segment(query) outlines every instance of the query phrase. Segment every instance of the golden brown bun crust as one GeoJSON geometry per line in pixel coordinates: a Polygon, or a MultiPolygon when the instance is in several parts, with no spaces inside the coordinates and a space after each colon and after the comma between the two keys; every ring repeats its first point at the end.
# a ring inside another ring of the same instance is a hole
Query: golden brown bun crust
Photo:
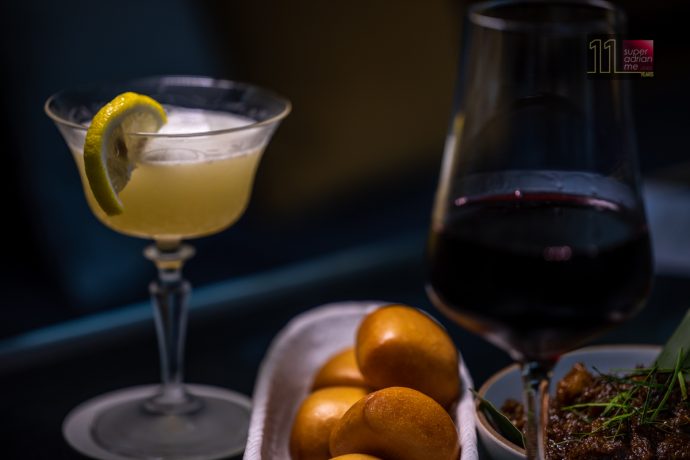
{"type": "Polygon", "coordinates": [[[348,454],[340,456],[331,458],[330,460],[383,460],[378,457],[370,456],[372,455],[360,454],[348,454]]]}
{"type": "Polygon", "coordinates": [[[329,447],[329,439],[332,428],[345,412],[357,401],[367,394],[366,389],[355,387],[330,387],[316,391],[308,396],[302,403],[294,419],[290,440],[290,452],[292,460],[327,460],[331,458],[329,447]]]}
{"type": "Polygon", "coordinates": [[[363,453],[393,460],[458,460],[460,448],[456,427],[447,412],[433,399],[413,389],[398,387],[390,387],[370,394],[356,402],[338,421],[332,431],[330,441],[330,453],[335,456],[350,453],[363,453]]]}
{"type": "Polygon", "coordinates": [[[333,386],[355,386],[366,387],[363,377],[358,367],[354,351],[354,347],[349,347],[333,355],[329,359],[321,368],[316,375],[312,386],[312,390],[333,386]]]}
{"type": "Polygon", "coordinates": [[[358,329],[355,346],[357,363],[367,385],[373,389],[378,389],[394,386],[414,388],[431,397],[447,409],[458,399],[460,391],[460,382],[458,366],[458,354],[454,344],[443,328],[428,316],[414,308],[401,305],[391,305],[379,309],[366,316],[358,329]]]}

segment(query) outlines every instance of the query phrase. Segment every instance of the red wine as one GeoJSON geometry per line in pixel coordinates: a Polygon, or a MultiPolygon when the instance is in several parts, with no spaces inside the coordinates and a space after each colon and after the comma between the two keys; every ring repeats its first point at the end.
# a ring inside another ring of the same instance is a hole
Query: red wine
{"type": "Polygon", "coordinates": [[[458,200],[445,222],[432,230],[429,244],[430,274],[429,285],[431,296],[439,308],[462,325],[508,351],[518,360],[550,360],[630,317],[640,309],[650,290],[652,267],[649,238],[644,219],[613,202],[583,196],[552,193],[522,193],[458,200]]]}

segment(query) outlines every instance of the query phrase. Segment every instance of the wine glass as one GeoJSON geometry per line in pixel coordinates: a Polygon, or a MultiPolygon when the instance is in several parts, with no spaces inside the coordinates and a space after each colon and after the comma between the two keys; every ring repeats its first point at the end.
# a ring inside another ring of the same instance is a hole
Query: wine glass
{"type": "Polygon", "coordinates": [[[527,419],[526,450],[528,459],[544,458],[544,434],[551,369],[560,355],[634,315],[642,307],[650,289],[652,273],[651,253],[643,202],[640,191],[630,103],[624,78],[594,78],[588,74],[588,46],[591,35],[620,33],[624,19],[622,13],[607,2],[596,0],[572,1],[509,0],[476,4],[468,10],[454,115],[449,133],[434,206],[428,250],[429,268],[428,292],[433,303],[452,320],[508,352],[522,366],[527,419]]]}
{"type": "Polygon", "coordinates": [[[263,152],[280,122],[290,111],[290,102],[254,85],[203,77],[163,76],[67,90],[50,97],[45,105],[46,112],[55,123],[67,144],[79,170],[88,204],[95,215],[103,224],[121,233],[155,241],[145,251],[145,256],[156,264],[159,277],[150,286],[161,360],[162,384],[140,386],[113,392],[90,400],[73,410],[65,420],[63,431],[69,443],[83,453],[96,458],[111,459],[123,458],[210,459],[225,457],[241,452],[246,442],[251,406],[247,397],[225,389],[183,383],[183,355],[190,284],[182,276],[182,264],[194,254],[193,248],[181,240],[217,233],[234,223],[243,213],[248,203],[256,170],[263,152]],[[128,145],[141,146],[130,180],[118,194],[125,210],[119,215],[109,215],[101,209],[93,194],[84,170],[83,147],[88,124],[99,109],[117,95],[128,90],[153,97],[165,107],[169,121],[158,133],[127,133],[128,145]]]}

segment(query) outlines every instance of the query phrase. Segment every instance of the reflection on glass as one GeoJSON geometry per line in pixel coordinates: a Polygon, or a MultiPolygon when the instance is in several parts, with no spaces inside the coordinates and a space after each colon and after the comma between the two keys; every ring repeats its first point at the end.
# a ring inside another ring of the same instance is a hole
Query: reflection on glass
{"type": "Polygon", "coordinates": [[[481,3],[470,8],[461,63],[456,114],[448,138],[435,204],[429,243],[429,295],[436,306],[450,318],[505,350],[523,367],[527,413],[527,458],[543,458],[543,420],[551,370],[559,355],[632,317],[642,306],[649,292],[652,271],[648,231],[639,187],[629,101],[624,80],[587,77],[588,35],[621,32],[622,14],[603,1],[510,1],[481,3]]]}

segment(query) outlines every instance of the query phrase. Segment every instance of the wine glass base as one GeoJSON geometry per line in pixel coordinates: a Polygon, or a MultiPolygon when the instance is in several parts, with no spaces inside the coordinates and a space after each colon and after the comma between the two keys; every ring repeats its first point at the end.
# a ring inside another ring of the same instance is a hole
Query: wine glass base
{"type": "Polygon", "coordinates": [[[245,448],[251,411],[251,400],[245,396],[225,389],[200,385],[186,385],[187,391],[203,402],[203,408],[199,411],[183,415],[154,415],[142,410],[142,403],[157,392],[159,385],[146,385],[119,390],[99,396],[83,403],[70,412],[63,423],[63,434],[68,443],[77,451],[92,458],[107,460],[143,459],[208,460],[224,458],[241,453],[245,448]]]}

